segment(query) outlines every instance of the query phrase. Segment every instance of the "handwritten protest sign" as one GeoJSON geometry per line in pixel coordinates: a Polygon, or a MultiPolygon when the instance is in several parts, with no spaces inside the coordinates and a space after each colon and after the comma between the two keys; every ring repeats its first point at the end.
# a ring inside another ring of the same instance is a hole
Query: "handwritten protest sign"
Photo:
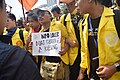
{"type": "Polygon", "coordinates": [[[33,41],[32,51],[33,55],[37,55],[52,56],[61,56],[58,54],[61,49],[61,42],[60,44],[61,36],[61,32],[59,31],[56,32],[46,32],[36,33],[32,33],[32,43],[33,41]]]}

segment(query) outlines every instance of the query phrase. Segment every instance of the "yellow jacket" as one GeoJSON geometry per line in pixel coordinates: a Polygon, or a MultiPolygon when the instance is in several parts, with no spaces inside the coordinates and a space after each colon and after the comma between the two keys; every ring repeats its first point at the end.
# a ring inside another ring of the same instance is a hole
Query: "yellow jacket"
{"type": "Polygon", "coordinates": [[[32,28],[30,26],[30,30],[28,31],[24,28],[23,30],[28,32],[28,36],[30,36],[32,32],[32,28]]]}
{"type": "MultiPolygon", "coordinates": [[[[18,27],[17,29],[13,35],[12,38],[12,45],[18,46],[25,49],[25,46],[23,46],[23,43],[21,39],[20,40],[19,31],[20,29],[18,27]]],[[[26,40],[28,36],[28,32],[27,31],[23,31],[23,35],[25,44],[26,44],[26,40]]]]}
{"type": "MultiPolygon", "coordinates": [[[[61,47],[64,47],[65,39],[66,38],[68,38],[68,36],[65,26],[58,21],[53,20],[51,23],[50,27],[49,32],[57,31],[61,31],[61,47]]],[[[65,55],[60,56],[60,57],[65,64],[69,64],[68,55],[68,53],[63,54],[65,55]]],[[[43,31],[43,27],[41,31],[42,32],[43,31]]]]}
{"type": "MultiPolygon", "coordinates": [[[[98,46],[99,62],[99,66],[109,65],[113,65],[115,62],[120,61],[120,40],[117,34],[116,29],[114,24],[114,20],[113,15],[114,15],[113,10],[108,8],[104,7],[104,11],[103,11],[99,25],[98,34],[98,46]]],[[[90,61],[88,47],[88,43],[87,45],[88,41],[88,15],[83,23],[82,21],[80,25],[81,45],[82,45],[81,48],[81,56],[82,60],[80,66],[83,68],[87,68],[88,70],[88,74],[90,70],[90,61]],[[82,29],[83,28],[85,29],[82,29]]],[[[120,80],[120,72],[116,72],[109,80],[120,80]]]]}
{"type": "Polygon", "coordinates": [[[4,34],[2,35],[7,34],[6,28],[5,26],[3,33],[4,34]]]}
{"type": "MultiPolygon", "coordinates": [[[[68,39],[77,41],[76,35],[75,32],[74,27],[71,21],[71,14],[69,13],[66,17],[65,22],[66,20],[66,27],[68,34],[68,39]]],[[[73,65],[74,62],[77,57],[78,53],[78,47],[71,48],[71,46],[69,50],[68,49],[69,61],[70,63],[68,64],[73,65]]],[[[61,16],[60,21],[60,22],[64,24],[64,16],[65,15],[61,16]]]]}

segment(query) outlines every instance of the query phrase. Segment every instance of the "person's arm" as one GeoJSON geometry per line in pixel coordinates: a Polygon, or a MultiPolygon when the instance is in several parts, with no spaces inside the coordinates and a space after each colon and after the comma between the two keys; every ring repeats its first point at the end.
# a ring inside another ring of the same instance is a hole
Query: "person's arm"
{"type": "Polygon", "coordinates": [[[69,47],[68,42],[67,44],[66,40],[68,37],[68,33],[66,28],[63,24],[59,23],[60,28],[61,32],[61,48],[62,48],[60,52],[60,55],[63,55],[68,51],[69,47]]]}
{"type": "Polygon", "coordinates": [[[23,35],[25,43],[26,45],[26,41],[29,36],[29,33],[27,31],[23,31],[23,35]]]}
{"type": "Polygon", "coordinates": [[[80,70],[77,80],[83,80],[84,78],[84,73],[86,69],[84,68],[80,68],[80,70]]]}
{"type": "Polygon", "coordinates": [[[27,37],[25,46],[26,50],[29,50],[29,45],[31,41],[31,35],[27,37]]]}
{"type": "Polygon", "coordinates": [[[120,62],[118,62],[110,66],[109,65],[101,66],[97,69],[96,74],[97,72],[98,76],[104,79],[108,79],[112,77],[112,75],[115,75],[113,74],[119,71],[120,71],[120,62]]]}
{"type": "Polygon", "coordinates": [[[64,45],[64,49],[63,47],[61,51],[60,50],[60,55],[63,55],[68,51],[69,47],[69,46],[65,41],[64,45]]]}
{"type": "Polygon", "coordinates": [[[82,20],[80,24],[80,25],[79,29],[80,27],[80,34],[81,48],[81,57],[80,70],[79,75],[77,80],[83,80],[85,71],[87,68],[88,63],[87,65],[87,60],[88,56],[87,58],[88,54],[89,53],[85,53],[88,52],[85,50],[87,50],[85,46],[85,44],[87,45],[86,43],[88,42],[85,43],[84,39],[86,37],[83,36],[84,32],[83,34],[82,24],[82,20]]]}
{"type": "Polygon", "coordinates": [[[66,41],[70,46],[71,47],[77,47],[78,46],[78,42],[74,40],[66,39],[66,41]]]}
{"type": "Polygon", "coordinates": [[[85,48],[82,41],[81,42],[82,46],[81,47],[81,59],[80,68],[81,66],[80,70],[79,75],[77,80],[83,80],[84,76],[84,73],[87,68],[87,55],[89,55],[85,53],[85,48]]]}

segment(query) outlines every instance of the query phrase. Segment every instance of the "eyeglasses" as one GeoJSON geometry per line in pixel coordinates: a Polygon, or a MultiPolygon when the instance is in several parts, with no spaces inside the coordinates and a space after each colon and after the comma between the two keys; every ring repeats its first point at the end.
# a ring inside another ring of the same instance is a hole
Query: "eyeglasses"
{"type": "Polygon", "coordinates": [[[38,18],[40,21],[44,16],[45,15],[50,13],[47,12],[44,12],[40,13],[40,14],[38,18]]]}

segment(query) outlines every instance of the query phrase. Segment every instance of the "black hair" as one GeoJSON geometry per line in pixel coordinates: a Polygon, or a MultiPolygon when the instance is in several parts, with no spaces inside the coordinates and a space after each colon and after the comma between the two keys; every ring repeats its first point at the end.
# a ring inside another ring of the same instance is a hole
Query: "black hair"
{"type": "Polygon", "coordinates": [[[23,20],[19,19],[17,22],[17,26],[23,26],[23,20]]]}
{"type": "Polygon", "coordinates": [[[16,23],[16,18],[14,14],[12,13],[7,13],[7,18],[10,18],[13,22],[13,19],[16,23]]]}
{"type": "Polygon", "coordinates": [[[120,0],[116,0],[117,5],[120,6],[120,0]]]}
{"type": "Polygon", "coordinates": [[[27,15],[27,23],[28,21],[28,17],[30,17],[34,14],[31,10],[31,12],[28,12],[27,15]]]}
{"type": "Polygon", "coordinates": [[[36,9],[33,9],[33,12],[38,15],[42,10],[38,8],[34,8],[36,9]]]}
{"type": "Polygon", "coordinates": [[[0,0],[0,8],[3,8],[3,1],[5,0],[0,0]]]}
{"type": "Polygon", "coordinates": [[[60,14],[60,10],[61,11],[59,7],[58,6],[54,6],[51,10],[51,12],[52,12],[56,11],[59,15],[60,14]]]}
{"type": "Polygon", "coordinates": [[[34,21],[38,21],[38,15],[34,13],[32,16],[30,16],[34,21]]]}
{"type": "Polygon", "coordinates": [[[107,7],[111,7],[112,5],[112,0],[94,0],[96,4],[97,2],[107,7]]]}
{"type": "Polygon", "coordinates": [[[112,0],[103,0],[102,4],[107,7],[111,7],[112,5],[112,0]]]}
{"type": "Polygon", "coordinates": [[[50,11],[47,11],[49,15],[51,15],[50,11]]]}
{"type": "Polygon", "coordinates": [[[33,19],[34,21],[38,21],[38,15],[36,13],[32,12],[28,13],[27,17],[29,17],[33,19]]]}

